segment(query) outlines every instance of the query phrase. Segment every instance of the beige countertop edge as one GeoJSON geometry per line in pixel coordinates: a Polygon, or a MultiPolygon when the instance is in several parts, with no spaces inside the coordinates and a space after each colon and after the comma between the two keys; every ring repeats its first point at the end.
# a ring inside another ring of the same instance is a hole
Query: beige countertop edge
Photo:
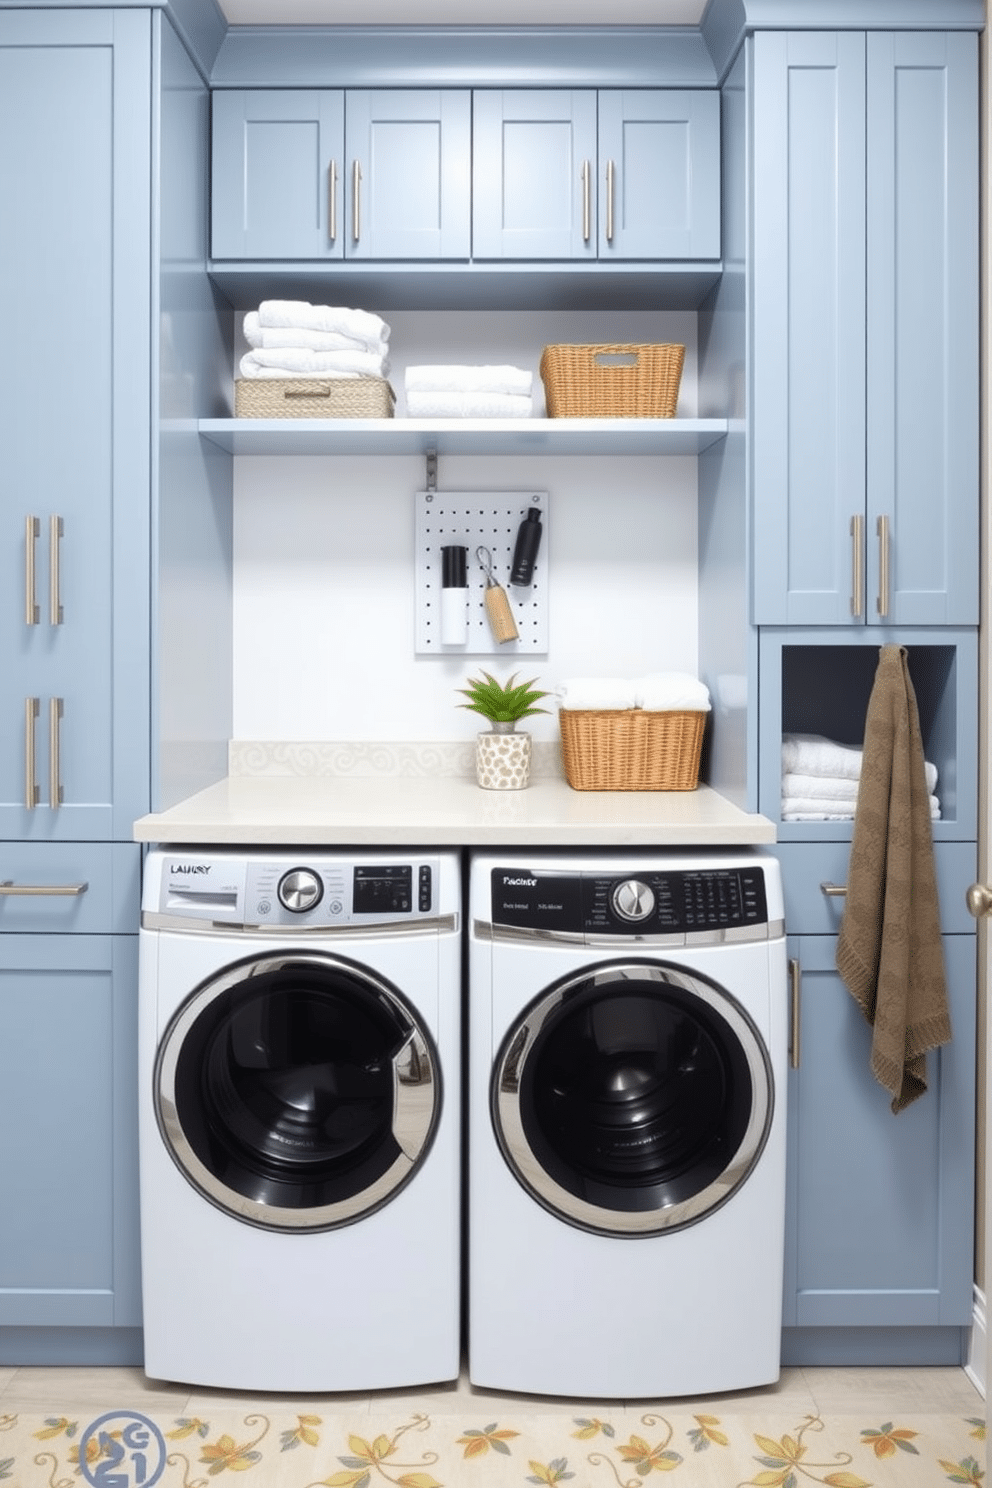
{"type": "Polygon", "coordinates": [[[561,780],[535,780],[525,791],[485,791],[472,780],[452,778],[414,779],[230,777],[166,810],[144,816],[134,823],[133,838],[139,842],[332,845],[336,844],[472,846],[511,844],[535,846],[735,846],[774,843],[776,825],[764,816],[746,813],[711,788],[702,785],[692,792],[576,792],[561,780]]]}

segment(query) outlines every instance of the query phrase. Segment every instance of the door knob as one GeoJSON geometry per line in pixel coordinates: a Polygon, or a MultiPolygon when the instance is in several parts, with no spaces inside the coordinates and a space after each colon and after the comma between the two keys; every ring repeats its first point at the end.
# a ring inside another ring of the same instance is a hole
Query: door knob
{"type": "Polygon", "coordinates": [[[979,883],[974,883],[968,889],[965,896],[967,907],[972,916],[977,919],[985,916],[992,912],[992,887],[979,883]]]}

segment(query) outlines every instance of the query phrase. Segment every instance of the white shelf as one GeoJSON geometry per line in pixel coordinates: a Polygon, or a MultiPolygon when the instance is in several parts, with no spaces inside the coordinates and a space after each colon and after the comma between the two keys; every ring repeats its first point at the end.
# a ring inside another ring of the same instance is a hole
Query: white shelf
{"type": "Polygon", "coordinates": [[[421,455],[432,451],[447,455],[682,455],[695,456],[727,435],[728,421],[715,419],[624,419],[422,420],[403,418],[398,419],[324,420],[200,419],[199,434],[234,455],[421,455]]]}

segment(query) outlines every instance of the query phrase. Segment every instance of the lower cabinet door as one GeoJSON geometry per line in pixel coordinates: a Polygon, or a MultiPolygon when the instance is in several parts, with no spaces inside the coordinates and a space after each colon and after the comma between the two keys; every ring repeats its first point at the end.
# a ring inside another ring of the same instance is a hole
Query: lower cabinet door
{"type": "Polygon", "coordinates": [[[131,1328],[141,1323],[138,1209],[137,1092],[137,935],[0,934],[0,1274],[0,1332],[9,1328],[131,1328]]]}
{"type": "Polygon", "coordinates": [[[843,1327],[870,1328],[968,1325],[972,1317],[976,964],[974,935],[949,935],[943,939],[954,1038],[929,1058],[927,1093],[895,1116],[888,1096],[869,1069],[871,1030],[835,968],[836,937],[800,935],[789,940],[789,954],[801,967],[798,1027],[798,1068],[793,1069],[789,1094],[789,1149],[784,1326],[802,1328],[843,1327]]]}

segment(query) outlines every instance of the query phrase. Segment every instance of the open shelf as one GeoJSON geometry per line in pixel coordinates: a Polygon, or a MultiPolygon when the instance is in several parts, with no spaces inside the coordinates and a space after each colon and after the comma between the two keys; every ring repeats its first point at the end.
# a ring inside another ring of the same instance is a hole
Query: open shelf
{"type": "Polygon", "coordinates": [[[427,453],[493,455],[682,455],[695,456],[728,434],[727,420],[609,418],[605,419],[429,420],[403,419],[320,420],[200,419],[199,434],[234,455],[419,455],[427,453]]]}

